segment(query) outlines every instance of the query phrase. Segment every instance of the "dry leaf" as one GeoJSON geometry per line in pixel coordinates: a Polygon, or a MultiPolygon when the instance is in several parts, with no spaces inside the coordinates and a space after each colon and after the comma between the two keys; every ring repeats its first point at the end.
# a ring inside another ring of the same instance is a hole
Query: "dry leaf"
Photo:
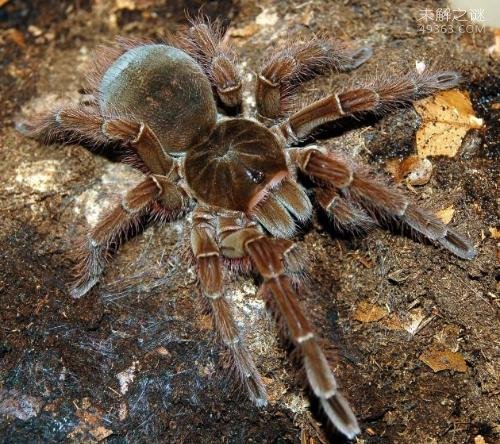
{"type": "Polygon", "coordinates": [[[388,310],[385,308],[367,301],[361,301],[357,306],[355,310],[353,315],[353,319],[364,323],[375,322],[383,318],[388,314],[388,310]]]}
{"type": "Polygon", "coordinates": [[[404,319],[400,316],[396,314],[392,314],[383,320],[383,325],[390,330],[404,330],[413,335],[417,333],[421,327],[422,322],[424,321],[425,315],[423,309],[418,307],[409,311],[404,317],[404,319]]]}
{"type": "Polygon", "coordinates": [[[430,348],[423,352],[419,358],[423,362],[435,372],[438,372],[444,370],[454,370],[460,372],[467,372],[467,366],[464,358],[460,353],[447,350],[441,350],[430,348]]]}
{"type": "Polygon", "coordinates": [[[494,57],[496,56],[496,57],[500,56],[500,29],[496,28],[498,29],[495,29],[495,37],[494,39],[495,43],[487,49],[488,54],[494,57]]]}
{"type": "Polygon", "coordinates": [[[447,224],[452,220],[455,210],[452,205],[444,209],[440,210],[436,212],[436,216],[445,224],[447,224]]]}
{"type": "Polygon", "coordinates": [[[91,413],[87,411],[80,410],[76,412],[76,415],[81,418],[84,422],[92,426],[100,425],[101,420],[102,418],[100,414],[95,413],[91,413]]]}
{"type": "Polygon", "coordinates": [[[366,429],[366,433],[371,436],[376,436],[376,432],[371,428],[369,427],[367,428],[366,429]]]}
{"type": "Polygon", "coordinates": [[[97,427],[97,428],[90,430],[90,433],[98,442],[103,440],[109,436],[113,434],[113,431],[102,426],[97,427]]]}
{"type": "Polygon", "coordinates": [[[432,163],[426,158],[421,158],[417,156],[410,156],[404,159],[395,159],[389,160],[386,164],[386,169],[394,178],[396,182],[400,182],[404,180],[411,185],[423,185],[429,182],[433,169],[432,163]]]}
{"type": "Polygon", "coordinates": [[[299,23],[304,24],[302,25],[308,26],[310,25],[314,17],[314,10],[309,8],[308,7],[300,17],[299,19],[299,23]]]}
{"type": "Polygon", "coordinates": [[[473,110],[468,93],[457,90],[449,90],[419,101],[414,104],[415,109],[422,118],[423,124],[416,134],[417,150],[418,156],[424,158],[428,156],[436,156],[441,155],[450,157],[454,157],[461,145],[463,138],[468,130],[474,128],[481,128],[483,125],[483,120],[476,117],[473,110]]]}
{"type": "Polygon", "coordinates": [[[140,10],[144,11],[154,5],[155,0],[115,0],[115,4],[114,9],[115,11],[124,10],[140,10]]]}
{"type": "Polygon", "coordinates": [[[383,321],[383,325],[390,330],[404,330],[402,322],[400,318],[397,314],[394,313],[390,315],[383,321]]]}
{"type": "Polygon", "coordinates": [[[228,34],[230,37],[237,38],[247,38],[252,36],[255,34],[260,30],[261,26],[255,23],[251,23],[241,28],[231,28],[228,30],[228,34]]]}
{"type": "Polygon", "coordinates": [[[136,2],[133,0],[115,0],[115,10],[135,10],[136,8],[136,2]]]}
{"type": "Polygon", "coordinates": [[[29,25],[27,29],[34,37],[38,37],[42,35],[43,34],[43,30],[40,28],[34,25],[29,25]]]}
{"type": "Polygon", "coordinates": [[[159,355],[164,356],[170,356],[170,353],[165,347],[161,346],[155,349],[155,350],[159,355]]]}
{"type": "Polygon", "coordinates": [[[255,21],[257,25],[266,26],[271,26],[275,25],[278,21],[278,16],[276,12],[272,12],[271,13],[269,9],[265,9],[256,17],[255,21]]]}
{"type": "Polygon", "coordinates": [[[12,28],[8,30],[7,31],[7,36],[9,40],[10,40],[18,46],[25,49],[26,45],[25,38],[22,32],[21,32],[16,29],[12,28]]]}
{"type": "Polygon", "coordinates": [[[424,310],[419,307],[412,310],[408,313],[408,318],[402,325],[404,329],[413,335],[418,332],[425,317],[424,310]]]}
{"type": "Polygon", "coordinates": [[[489,231],[492,238],[495,239],[499,239],[500,237],[500,230],[498,228],[494,227],[489,227],[489,231]]]}
{"type": "Polygon", "coordinates": [[[487,444],[483,436],[482,435],[478,435],[474,437],[474,444],[487,444]]]}

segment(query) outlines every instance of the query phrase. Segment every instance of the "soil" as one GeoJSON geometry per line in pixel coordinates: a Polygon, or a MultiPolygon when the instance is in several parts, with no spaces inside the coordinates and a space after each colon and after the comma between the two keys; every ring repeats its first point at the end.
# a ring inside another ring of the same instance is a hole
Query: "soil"
{"type": "MultiPolygon", "coordinates": [[[[258,281],[250,277],[228,276],[227,295],[238,312],[237,318],[268,387],[270,401],[266,409],[255,408],[230,378],[208,317],[201,309],[194,272],[180,253],[188,235],[186,221],[150,227],[122,246],[111,262],[102,283],[83,299],[73,300],[68,293],[75,261],[72,251],[78,238],[141,175],[115,161],[105,150],[98,156],[77,145],[42,145],[15,132],[15,121],[64,99],[75,101],[85,82],[85,70],[95,49],[119,35],[162,39],[186,21],[185,10],[194,16],[202,2],[195,0],[64,0],[10,0],[0,2],[0,96],[0,175],[3,185],[0,190],[0,442],[13,443],[36,442],[257,442],[343,442],[302,386],[297,364],[279,339],[271,318],[257,295],[258,281]]],[[[499,441],[497,280],[495,275],[499,138],[499,64],[486,50],[495,42],[491,29],[468,32],[420,32],[421,10],[446,7],[430,0],[419,6],[413,2],[359,1],[233,1],[206,1],[202,11],[211,18],[220,17],[229,28],[245,69],[244,79],[250,86],[267,49],[294,38],[307,38],[322,32],[374,48],[374,58],[354,72],[324,77],[307,84],[300,98],[305,102],[377,73],[414,69],[417,59],[460,71],[477,116],[484,119],[485,127],[468,134],[456,158],[432,158],[434,170],[430,183],[408,190],[421,205],[437,210],[454,206],[453,226],[471,238],[479,253],[474,261],[464,261],[428,243],[416,241],[396,231],[376,230],[352,237],[335,231],[324,218],[318,217],[296,237],[307,260],[308,291],[300,297],[321,335],[336,350],[333,368],[362,425],[359,443],[491,443],[499,441]],[[466,367],[445,363],[446,370],[434,372],[421,356],[433,350],[450,353],[466,367]],[[359,306],[371,307],[382,315],[369,322],[360,315],[359,306]]],[[[415,153],[415,133],[421,122],[412,107],[382,116],[367,116],[326,126],[317,136],[320,144],[347,153],[383,172],[385,161],[415,153]]]]}

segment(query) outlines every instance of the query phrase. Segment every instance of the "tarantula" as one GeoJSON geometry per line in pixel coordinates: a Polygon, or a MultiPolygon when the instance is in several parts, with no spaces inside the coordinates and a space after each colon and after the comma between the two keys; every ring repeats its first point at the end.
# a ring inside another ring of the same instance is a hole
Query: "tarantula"
{"type": "Polygon", "coordinates": [[[372,55],[368,47],[351,50],[329,39],[315,38],[306,43],[295,42],[280,50],[271,52],[256,79],[257,118],[243,117],[242,85],[234,53],[218,27],[204,20],[198,20],[167,44],[119,39],[115,47],[103,49],[90,75],[91,87],[78,106],[66,105],[40,114],[17,125],[24,134],[42,141],[85,141],[96,147],[109,144],[127,154],[123,159],[146,174],[144,180],[126,194],[119,205],[102,218],[86,237],[80,249],[81,260],[77,282],[71,293],[76,299],[84,295],[101,279],[110,249],[120,243],[126,234],[146,216],[169,221],[189,213],[191,227],[190,244],[202,294],[210,307],[215,328],[229,353],[240,380],[257,406],[265,406],[267,401],[265,385],[239,333],[228,302],[224,296],[223,267],[255,270],[262,278],[261,293],[271,303],[287,332],[288,337],[300,353],[309,385],[332,423],[350,439],[361,431],[347,400],[338,391],[336,379],[298,300],[294,277],[301,272],[301,260],[291,240],[299,225],[310,219],[313,212],[312,197],[338,227],[352,232],[390,219],[437,243],[461,258],[472,259],[475,253],[469,241],[444,224],[429,212],[415,205],[403,192],[381,180],[337,153],[303,143],[319,125],[345,116],[367,111],[382,111],[456,85],[460,77],[454,72],[416,72],[376,81],[358,88],[332,94],[295,112],[290,112],[298,86],[306,79],[335,70],[350,70],[365,62],[372,55]],[[315,187],[308,193],[305,186],[315,187]]]}

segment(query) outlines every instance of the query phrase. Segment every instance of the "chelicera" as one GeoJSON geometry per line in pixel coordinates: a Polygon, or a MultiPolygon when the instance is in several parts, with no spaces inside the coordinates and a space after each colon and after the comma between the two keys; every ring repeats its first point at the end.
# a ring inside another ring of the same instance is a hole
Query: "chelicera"
{"type": "Polygon", "coordinates": [[[121,203],[91,229],[81,246],[80,273],[71,294],[76,298],[82,297],[98,283],[105,269],[106,257],[111,247],[119,244],[125,234],[147,215],[169,221],[188,215],[191,233],[190,245],[201,291],[211,310],[214,325],[224,346],[228,349],[239,378],[256,406],[265,406],[267,401],[265,385],[239,333],[224,292],[223,266],[251,268],[262,277],[261,294],[268,299],[280,318],[289,338],[300,353],[309,385],[332,423],[350,439],[361,431],[347,400],[340,393],[329,363],[298,301],[294,278],[301,273],[301,258],[297,255],[291,238],[299,227],[312,217],[314,200],[338,228],[354,231],[389,219],[444,247],[461,258],[470,259],[476,255],[468,240],[444,224],[429,212],[417,206],[399,189],[384,182],[335,152],[301,143],[320,125],[347,115],[368,111],[382,111],[456,85],[460,76],[453,72],[415,72],[327,96],[295,112],[291,112],[297,88],[303,81],[332,70],[350,70],[365,62],[372,55],[369,47],[351,51],[329,39],[313,39],[306,43],[295,43],[271,54],[257,76],[255,94],[258,114],[252,118],[243,116],[242,85],[234,54],[218,27],[200,19],[169,44],[119,40],[116,46],[102,51],[90,76],[91,87],[80,104],[63,106],[38,115],[17,125],[25,135],[47,142],[58,140],[68,142],[85,140],[98,147],[112,142],[127,154],[124,159],[144,173],[145,179],[124,196],[121,203]]]}

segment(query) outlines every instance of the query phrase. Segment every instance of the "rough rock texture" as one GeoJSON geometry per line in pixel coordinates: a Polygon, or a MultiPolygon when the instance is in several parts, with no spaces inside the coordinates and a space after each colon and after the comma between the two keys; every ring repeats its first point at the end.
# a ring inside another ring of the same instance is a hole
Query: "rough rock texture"
{"type": "MultiPolygon", "coordinates": [[[[95,156],[80,146],[42,146],[15,133],[14,120],[63,99],[76,100],[92,50],[119,34],[160,39],[185,21],[184,8],[195,14],[201,2],[146,0],[45,1],[9,0],[0,7],[0,120],[0,304],[0,442],[102,441],[115,442],[338,442],[342,439],[325,424],[324,417],[300,386],[297,366],[280,343],[271,318],[257,295],[257,282],[250,278],[232,277],[227,290],[270,393],[270,405],[258,411],[230,381],[223,369],[224,361],[207,317],[201,310],[194,274],[179,254],[185,241],[186,222],[151,227],[124,245],[111,263],[103,283],[80,301],[68,297],[75,241],[124,191],[141,179],[138,173],[113,161],[108,152],[95,156]]],[[[444,7],[438,3],[363,1],[207,1],[203,11],[211,17],[224,17],[243,61],[244,78],[250,83],[266,48],[283,43],[286,38],[307,38],[320,31],[374,46],[374,58],[351,75],[344,73],[310,82],[302,95],[304,102],[374,73],[414,67],[417,60],[462,71],[476,114],[485,120],[485,128],[468,136],[457,158],[433,158],[434,172],[429,184],[413,189],[415,199],[433,209],[456,208],[452,224],[471,238],[479,251],[477,259],[468,263],[436,248],[381,229],[359,237],[342,236],[320,217],[298,237],[308,257],[309,292],[302,299],[322,336],[337,349],[334,369],[360,420],[363,431],[358,442],[474,442],[480,434],[489,444],[498,440],[498,332],[495,272],[495,235],[498,164],[499,66],[485,51],[493,42],[493,32],[462,33],[421,33],[418,28],[421,9],[444,7]],[[435,350],[462,357],[459,366],[435,373],[419,357],[437,356],[435,350]],[[376,316],[362,314],[371,306],[376,316]]],[[[343,151],[382,170],[384,160],[414,153],[418,114],[411,108],[380,118],[352,119],[324,128],[319,137],[324,145],[343,151]]],[[[252,97],[245,93],[246,105],[252,105],[252,97]]]]}

